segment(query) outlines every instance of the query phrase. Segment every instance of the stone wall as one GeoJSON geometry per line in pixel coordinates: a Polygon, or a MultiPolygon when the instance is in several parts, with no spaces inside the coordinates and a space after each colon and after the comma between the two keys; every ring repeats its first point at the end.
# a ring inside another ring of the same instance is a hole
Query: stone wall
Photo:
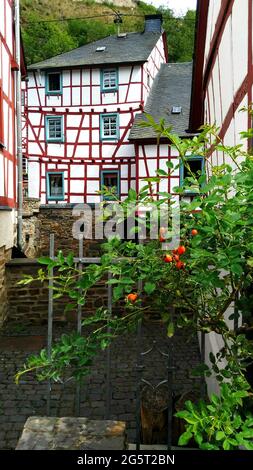
{"type": "Polygon", "coordinates": [[[29,258],[34,258],[38,256],[39,252],[40,230],[40,221],[38,217],[39,212],[40,200],[33,198],[24,198],[23,209],[23,238],[24,254],[29,258]]]}
{"type": "Polygon", "coordinates": [[[123,450],[127,448],[126,443],[126,427],[125,423],[121,421],[99,420],[91,420],[88,418],[78,418],[66,417],[62,418],[52,417],[29,417],[25,424],[21,438],[19,440],[16,450],[79,450],[83,451],[88,450],[123,450]]]}
{"type": "Polygon", "coordinates": [[[10,260],[11,256],[11,249],[6,249],[4,245],[3,247],[0,248],[0,328],[7,316],[8,310],[7,290],[6,273],[6,262],[10,260]]]}
{"type": "MultiPolygon", "coordinates": [[[[42,267],[36,260],[24,259],[16,259],[10,261],[6,267],[8,290],[8,320],[18,322],[16,323],[43,324],[47,322],[48,308],[48,291],[46,282],[44,285],[37,281],[27,285],[16,285],[25,275],[31,275],[36,278],[38,269],[42,267]]],[[[107,303],[107,289],[104,281],[100,280],[94,287],[90,289],[86,304],[84,308],[84,313],[90,314],[95,312],[98,307],[107,303]]],[[[69,300],[67,299],[54,300],[54,320],[58,322],[76,322],[76,312],[64,312],[64,309],[69,300]]]]}
{"type": "Polygon", "coordinates": [[[61,205],[60,207],[41,206],[38,216],[38,220],[40,228],[39,241],[39,254],[48,255],[49,251],[49,239],[52,232],[55,236],[55,251],[62,250],[64,254],[65,254],[71,251],[78,255],[78,239],[73,237],[73,224],[81,218],[84,222],[86,233],[87,233],[84,242],[84,256],[98,256],[100,252],[99,247],[101,243],[101,240],[96,240],[92,239],[92,235],[94,235],[94,218],[90,221],[90,214],[83,213],[81,216],[74,216],[72,212],[74,208],[70,205],[65,206],[61,205]]]}

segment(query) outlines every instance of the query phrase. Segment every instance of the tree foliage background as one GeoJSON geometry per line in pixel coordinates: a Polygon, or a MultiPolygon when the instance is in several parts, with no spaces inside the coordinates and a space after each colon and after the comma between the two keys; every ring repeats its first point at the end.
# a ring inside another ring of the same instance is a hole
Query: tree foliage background
{"type": "MultiPolygon", "coordinates": [[[[28,65],[68,51],[117,32],[117,27],[114,23],[114,15],[112,3],[97,4],[94,0],[53,0],[21,0],[22,35],[25,49],[26,59],[28,65]],[[77,18],[70,21],[61,21],[67,18],[77,18]]],[[[121,27],[121,32],[144,31],[144,14],[162,13],[164,20],[163,27],[167,33],[169,54],[169,62],[176,62],[191,61],[193,54],[195,23],[195,11],[188,11],[184,17],[176,18],[172,10],[167,8],[157,8],[140,1],[135,8],[120,7],[116,9],[125,15],[121,27]]]]}

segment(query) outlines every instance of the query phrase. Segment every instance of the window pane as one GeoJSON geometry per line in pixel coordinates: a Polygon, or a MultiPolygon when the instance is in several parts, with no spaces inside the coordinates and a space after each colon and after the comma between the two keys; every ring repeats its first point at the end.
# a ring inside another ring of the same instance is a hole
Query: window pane
{"type": "Polygon", "coordinates": [[[48,135],[49,139],[61,139],[62,137],[62,133],[61,118],[52,118],[48,119],[48,135]]]}
{"type": "Polygon", "coordinates": [[[192,173],[195,177],[199,177],[202,171],[202,160],[197,159],[195,160],[188,160],[187,165],[188,163],[189,167],[188,169],[185,165],[184,168],[184,179],[188,177],[192,177],[192,173]],[[190,172],[189,170],[190,167],[190,172]]]}
{"type": "Polygon", "coordinates": [[[50,196],[62,196],[63,194],[63,176],[58,174],[55,175],[51,174],[49,176],[49,184],[50,196]]]}
{"type": "Polygon", "coordinates": [[[115,88],[116,86],[116,70],[109,70],[103,72],[103,87],[106,88],[115,88]]]}
{"type": "Polygon", "coordinates": [[[103,176],[103,182],[104,186],[105,186],[110,189],[111,188],[115,188],[115,186],[117,190],[118,186],[118,173],[114,172],[116,173],[108,174],[104,173],[103,176]]]}
{"type": "Polygon", "coordinates": [[[105,137],[117,137],[118,127],[118,123],[117,116],[113,115],[114,116],[102,116],[102,127],[103,125],[102,131],[102,135],[105,137]]]}
{"type": "Polygon", "coordinates": [[[61,86],[60,73],[51,73],[53,74],[48,74],[48,91],[59,91],[61,90],[61,86]]]}

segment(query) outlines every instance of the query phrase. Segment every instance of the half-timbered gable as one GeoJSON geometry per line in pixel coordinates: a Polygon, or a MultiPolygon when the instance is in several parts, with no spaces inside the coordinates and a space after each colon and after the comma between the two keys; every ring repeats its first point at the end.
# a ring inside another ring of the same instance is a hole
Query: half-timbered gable
{"type": "MultiPolygon", "coordinates": [[[[16,177],[17,168],[16,151],[16,113],[15,92],[16,82],[15,75],[17,70],[15,42],[14,7],[14,0],[1,0],[0,5],[0,246],[12,247],[14,236],[14,226],[15,216],[14,211],[17,202],[16,177]]],[[[21,61],[23,74],[25,70],[23,52],[21,49],[21,61]]]]}
{"type": "MultiPolygon", "coordinates": [[[[193,136],[189,130],[189,120],[191,100],[192,63],[172,63],[168,64],[162,64],[159,72],[156,77],[150,94],[147,101],[144,111],[153,117],[157,123],[163,118],[166,127],[171,127],[173,132],[177,133],[181,138],[193,136]]],[[[135,142],[136,158],[137,189],[141,189],[142,186],[146,184],[143,178],[155,176],[158,169],[164,170],[168,172],[167,162],[171,160],[176,167],[178,163],[178,153],[168,140],[162,138],[157,143],[157,136],[154,130],[149,127],[140,127],[139,123],[145,119],[145,114],[140,114],[136,116],[135,121],[130,133],[129,140],[135,142]]],[[[181,185],[183,178],[183,171],[180,167],[171,174],[170,178],[164,179],[157,185],[156,192],[169,192],[173,193],[173,188],[181,185]]],[[[202,161],[199,164],[201,169],[202,161]]]]}
{"type": "Polygon", "coordinates": [[[26,154],[29,160],[28,170],[29,174],[29,196],[41,198],[42,203],[57,203],[98,202],[102,199],[97,193],[110,178],[116,183],[121,197],[126,196],[130,188],[136,186],[135,146],[128,138],[136,114],[142,111],[154,81],[163,63],[167,62],[166,38],[161,29],[161,16],[148,17],[146,21],[147,30],[142,33],[130,33],[110,36],[82,47],[31,66],[29,70],[29,80],[27,86],[27,105],[25,109],[26,129],[24,136],[26,140],[26,154]],[[56,196],[52,188],[56,183],[56,179],[61,186],[60,197],[58,187],[56,196]],[[149,25],[155,25],[152,30],[149,25]]]}
{"type": "Polygon", "coordinates": [[[15,170],[16,163],[15,150],[15,59],[14,29],[13,20],[13,0],[3,0],[1,5],[0,24],[0,206],[7,208],[14,208],[16,199],[15,170]]]}

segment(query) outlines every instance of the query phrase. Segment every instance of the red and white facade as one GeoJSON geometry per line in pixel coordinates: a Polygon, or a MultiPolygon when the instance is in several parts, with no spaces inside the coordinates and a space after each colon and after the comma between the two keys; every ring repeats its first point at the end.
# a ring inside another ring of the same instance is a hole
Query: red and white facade
{"type": "MultiPolygon", "coordinates": [[[[136,168],[137,152],[142,152],[128,138],[136,113],[142,112],[154,80],[162,64],[168,61],[165,37],[162,33],[145,63],[124,64],[124,56],[121,64],[117,64],[117,89],[111,92],[109,90],[103,91],[101,84],[101,72],[104,66],[84,66],[76,68],[65,67],[61,71],[62,93],[53,95],[47,94],[47,70],[29,70],[25,101],[25,111],[24,115],[26,122],[23,138],[25,155],[28,159],[28,196],[40,199],[42,204],[53,203],[98,203],[102,197],[96,193],[101,189],[101,173],[119,172],[119,194],[123,199],[131,188],[137,188],[136,181],[140,170],[136,168]],[[55,172],[64,174],[64,197],[59,201],[48,198],[48,175],[55,172]],[[61,117],[63,138],[61,142],[49,142],[47,138],[47,119],[54,116],[61,117]],[[114,139],[106,140],[101,137],[101,120],[108,115],[117,116],[118,134],[114,139]]],[[[157,165],[156,150],[150,149],[154,165],[157,165]]],[[[163,151],[164,157],[168,157],[168,145],[163,151]]],[[[106,65],[107,70],[114,69],[115,64],[106,65]]],[[[149,172],[149,161],[144,176],[149,172]]]]}
{"type": "MultiPolygon", "coordinates": [[[[253,20],[253,0],[198,0],[198,24],[196,42],[196,56],[195,73],[193,79],[193,105],[191,118],[192,128],[197,129],[202,123],[216,124],[219,129],[219,136],[226,146],[244,145],[245,150],[252,148],[252,141],[242,140],[239,133],[252,128],[252,118],[246,110],[252,106],[253,69],[253,36],[252,32],[253,20]]],[[[213,333],[206,336],[206,361],[209,362],[209,352],[217,353],[223,345],[220,336],[213,333]]],[[[222,152],[214,151],[209,155],[213,165],[221,165],[225,163],[236,169],[233,161],[222,152]]],[[[218,391],[219,387],[213,378],[207,380],[209,392],[218,391]]],[[[233,322],[228,319],[233,311],[233,307],[226,312],[226,320],[231,329],[233,329],[233,322]]]]}
{"type": "MultiPolygon", "coordinates": [[[[3,246],[9,247],[13,245],[14,233],[15,210],[17,201],[16,176],[17,171],[16,148],[16,124],[15,101],[15,74],[17,69],[17,65],[15,61],[15,36],[14,13],[14,0],[1,0],[0,5],[0,247],[3,246]]],[[[22,53],[22,67],[24,67],[24,58],[22,53]]]]}
{"type": "MultiPolygon", "coordinates": [[[[253,5],[252,0],[209,0],[204,2],[200,0],[198,5],[199,17],[196,56],[197,57],[194,81],[195,103],[199,101],[199,109],[196,105],[193,118],[196,126],[205,123],[216,124],[219,128],[219,135],[226,145],[232,146],[244,143],[240,138],[240,133],[252,127],[252,121],[247,112],[241,112],[242,108],[249,108],[252,103],[253,69],[253,42],[252,27],[253,19],[252,15],[253,5]],[[202,94],[198,92],[202,86],[202,94]]],[[[214,152],[211,156],[213,163],[219,165],[225,162],[225,155],[220,152],[214,152]]],[[[233,166],[233,161],[228,161],[226,156],[226,162],[233,166]]],[[[248,142],[248,146],[252,146],[252,142],[248,142]]]]}

